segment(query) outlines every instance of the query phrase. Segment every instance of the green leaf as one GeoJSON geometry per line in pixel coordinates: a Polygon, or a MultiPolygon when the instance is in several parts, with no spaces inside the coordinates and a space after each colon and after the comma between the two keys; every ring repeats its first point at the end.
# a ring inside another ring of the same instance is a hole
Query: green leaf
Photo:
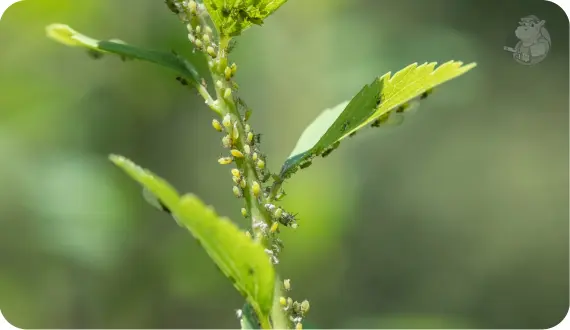
{"type": "Polygon", "coordinates": [[[240,319],[240,323],[241,329],[260,329],[260,325],[257,317],[252,307],[249,303],[245,303],[242,309],[242,315],[240,319]]]}
{"type": "Polygon", "coordinates": [[[397,125],[401,124],[404,113],[408,113],[410,102],[416,99],[420,99],[436,86],[461,75],[475,67],[475,62],[464,66],[462,62],[454,61],[449,61],[434,69],[437,63],[412,64],[398,72],[392,78],[390,72],[374,80],[371,84],[367,85],[349,102],[344,102],[333,108],[325,110],[315,121],[306,128],[293,151],[283,165],[279,176],[281,181],[288,178],[300,168],[310,165],[314,157],[327,155],[339,145],[342,140],[369,124],[376,126],[397,125]]]}
{"type": "Polygon", "coordinates": [[[204,0],[204,4],[221,37],[232,37],[240,35],[243,31],[255,24],[262,25],[263,21],[288,0],[204,0]]]}
{"type": "Polygon", "coordinates": [[[237,228],[228,218],[220,217],[210,208],[193,195],[189,194],[182,197],[177,211],[173,211],[179,220],[195,237],[224,274],[231,280],[238,291],[243,295],[259,317],[262,328],[268,328],[270,315],[274,297],[275,271],[262,245],[254,241],[237,228]]]}
{"type": "Polygon", "coordinates": [[[77,32],[67,25],[55,23],[46,27],[46,32],[48,37],[67,46],[87,48],[92,56],[96,58],[109,53],[118,55],[123,59],[137,59],[161,65],[175,71],[195,85],[200,84],[201,78],[193,64],[192,64],[177,54],[144,49],[129,45],[121,41],[116,39],[105,41],[97,40],[77,32]]]}
{"type": "Polygon", "coordinates": [[[111,154],[110,160],[119,167],[151,193],[172,212],[173,216],[181,226],[186,227],[197,240],[226,277],[232,281],[233,285],[246,299],[258,316],[263,328],[269,328],[269,317],[272,311],[276,273],[262,245],[248,237],[234,224],[227,218],[218,216],[210,206],[206,206],[200,199],[190,193],[180,197],[177,191],[164,180],[147,170],[140,167],[124,157],[111,154]]]}

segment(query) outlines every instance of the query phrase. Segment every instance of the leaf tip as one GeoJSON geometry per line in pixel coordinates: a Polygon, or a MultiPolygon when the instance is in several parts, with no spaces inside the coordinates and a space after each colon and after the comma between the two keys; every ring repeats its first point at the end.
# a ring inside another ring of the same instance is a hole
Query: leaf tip
{"type": "Polygon", "coordinates": [[[66,45],[71,46],[76,46],[80,45],[80,43],[72,37],[78,33],[69,26],[65,24],[59,23],[52,23],[46,27],[46,35],[53,40],[66,45]]]}

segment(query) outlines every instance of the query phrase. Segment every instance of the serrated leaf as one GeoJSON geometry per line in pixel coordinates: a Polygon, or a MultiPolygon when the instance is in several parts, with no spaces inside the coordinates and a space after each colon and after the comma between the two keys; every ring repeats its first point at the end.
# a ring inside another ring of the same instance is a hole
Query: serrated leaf
{"type": "Polygon", "coordinates": [[[152,50],[144,49],[129,45],[119,40],[113,40],[103,41],[92,38],[82,34],[76,31],[67,25],[56,23],[46,26],[46,32],[48,37],[67,46],[87,48],[92,56],[96,58],[104,54],[114,54],[119,56],[124,59],[137,59],[161,65],[175,71],[195,85],[201,81],[201,77],[193,64],[188,61],[177,54],[152,50]]]}
{"type": "Polygon", "coordinates": [[[222,36],[232,37],[240,35],[245,30],[253,25],[261,25],[266,18],[276,11],[280,7],[288,0],[204,0],[204,4],[221,37],[222,36]]]}
{"type": "Polygon", "coordinates": [[[336,147],[343,139],[374,122],[385,125],[396,125],[402,122],[401,113],[396,117],[396,109],[400,110],[412,100],[420,98],[422,94],[445,82],[457,77],[475,67],[475,63],[465,65],[461,62],[455,61],[448,61],[434,70],[436,63],[425,63],[419,66],[415,63],[401,70],[391,77],[391,73],[387,73],[365,87],[349,102],[344,102],[333,108],[325,110],[302,134],[293,151],[282,167],[280,174],[281,181],[288,178],[302,166],[309,163],[316,156],[325,155],[336,147]]]}
{"type": "Polygon", "coordinates": [[[268,328],[269,320],[274,297],[275,271],[261,244],[255,242],[241,231],[227,218],[218,216],[213,209],[207,206],[194,195],[189,194],[182,197],[178,209],[175,213],[179,220],[195,237],[224,274],[231,280],[238,291],[243,295],[259,317],[260,322],[263,328],[268,328]]]}
{"type": "Polygon", "coordinates": [[[109,159],[150,192],[171,211],[174,217],[180,225],[188,229],[201,245],[220,270],[233,284],[236,289],[243,295],[259,317],[264,328],[268,326],[274,298],[275,279],[276,275],[273,267],[261,244],[257,243],[247,236],[234,224],[228,218],[218,216],[212,208],[206,205],[196,196],[189,194],[180,197],[177,191],[164,180],[147,170],[140,167],[123,156],[111,155],[109,159]]]}

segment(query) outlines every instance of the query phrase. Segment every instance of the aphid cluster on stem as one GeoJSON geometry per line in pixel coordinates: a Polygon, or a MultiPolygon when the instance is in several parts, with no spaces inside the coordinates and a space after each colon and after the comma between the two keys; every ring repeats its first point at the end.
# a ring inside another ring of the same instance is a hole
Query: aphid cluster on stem
{"type": "MultiPolygon", "coordinates": [[[[285,297],[283,296],[279,298],[279,303],[289,320],[295,325],[295,329],[302,329],[302,321],[306,316],[310,309],[310,304],[308,300],[305,300],[301,302],[295,301],[290,297],[285,297]]],[[[291,290],[291,284],[289,279],[283,280],[283,289],[287,292],[291,290]]]]}

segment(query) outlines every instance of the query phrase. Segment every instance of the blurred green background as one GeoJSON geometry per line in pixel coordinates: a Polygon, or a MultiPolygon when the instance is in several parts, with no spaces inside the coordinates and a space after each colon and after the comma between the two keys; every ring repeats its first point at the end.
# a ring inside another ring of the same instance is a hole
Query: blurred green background
{"type": "MultiPolygon", "coordinates": [[[[569,180],[568,129],[568,19],[561,9],[547,1],[435,0],[291,0],[261,27],[244,32],[232,57],[239,65],[240,94],[254,109],[251,126],[263,133],[262,147],[269,157],[269,167],[277,172],[305,127],[324,109],[350,98],[375,76],[400,69],[413,62],[460,60],[480,64],[475,70],[439,88],[404,126],[385,133],[367,130],[341,146],[339,150],[293,177],[286,185],[285,207],[299,214],[300,228],[283,234],[286,245],[278,271],[293,282],[293,298],[311,300],[310,323],[319,328],[549,328],[560,322],[568,311],[569,180]],[[520,18],[532,14],[545,20],[553,45],[545,61],[533,66],[519,65],[503,47],[517,44],[514,32],[520,18]]],[[[0,21],[0,307],[7,320],[22,328],[238,328],[234,312],[244,301],[190,237],[169,218],[144,203],[138,186],[106,160],[109,153],[120,153],[166,178],[182,191],[194,193],[245,228],[238,201],[232,195],[229,169],[215,163],[222,152],[220,137],[209,125],[213,115],[196,95],[181,87],[171,71],[141,62],[124,63],[112,57],[91,61],[82,50],[65,47],[45,38],[44,26],[59,21],[96,38],[118,38],[139,46],[192,54],[184,28],[160,0],[103,1],[99,0],[27,0],[10,7],[0,21]]]]}

